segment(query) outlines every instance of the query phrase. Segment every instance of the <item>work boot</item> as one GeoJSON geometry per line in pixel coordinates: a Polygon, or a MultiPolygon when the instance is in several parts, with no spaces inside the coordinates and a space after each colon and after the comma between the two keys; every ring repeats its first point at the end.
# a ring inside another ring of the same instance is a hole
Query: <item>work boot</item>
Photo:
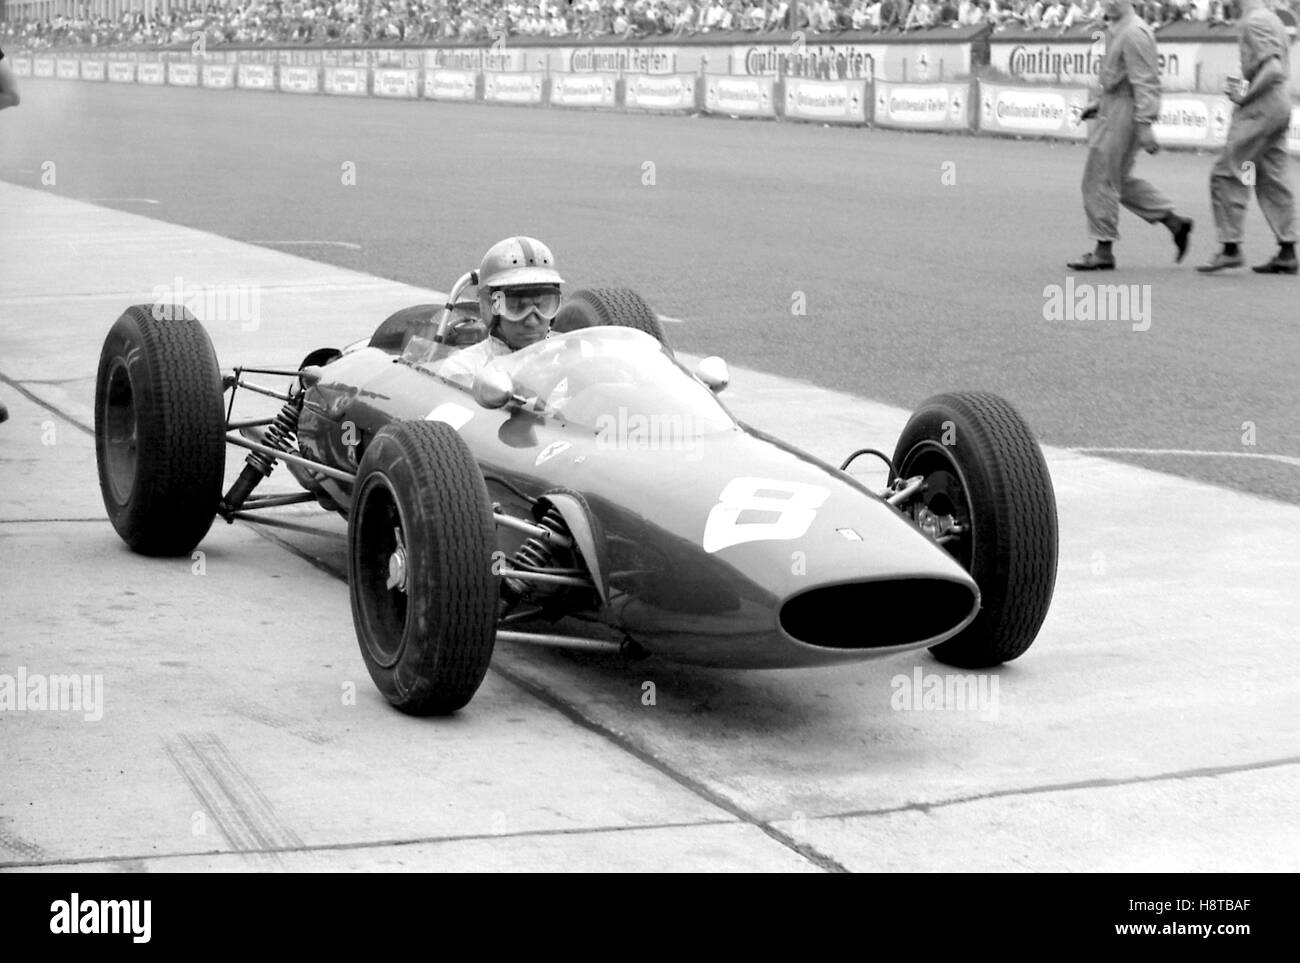
{"type": "Polygon", "coordinates": [[[1186,253],[1190,236],[1195,222],[1191,219],[1171,214],[1166,222],[1172,235],[1177,250],[1176,263],[1181,263],[1186,253]]]}
{"type": "Polygon", "coordinates": [[[1297,275],[1299,266],[1293,246],[1289,252],[1285,249],[1281,250],[1269,261],[1263,264],[1253,266],[1252,270],[1256,273],[1265,274],[1284,274],[1297,275]]]}
{"type": "Polygon", "coordinates": [[[1116,266],[1116,260],[1112,257],[1099,256],[1096,252],[1089,252],[1076,261],[1067,262],[1067,268],[1078,271],[1113,270],[1116,266]]]}
{"type": "Polygon", "coordinates": [[[1197,266],[1197,271],[1203,273],[1214,273],[1222,270],[1243,267],[1244,261],[1239,252],[1231,253],[1221,250],[1208,262],[1197,266]]]}

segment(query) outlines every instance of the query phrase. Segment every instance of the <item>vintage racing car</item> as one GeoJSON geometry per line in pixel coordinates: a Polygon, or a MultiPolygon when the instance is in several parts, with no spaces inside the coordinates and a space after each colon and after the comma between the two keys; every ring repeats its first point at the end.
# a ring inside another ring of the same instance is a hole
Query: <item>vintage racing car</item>
{"type": "Polygon", "coordinates": [[[307,501],[346,516],[351,608],[362,657],[379,690],[398,708],[418,715],[451,713],[469,702],[486,673],[496,641],[549,643],[649,653],[705,665],[766,668],[833,664],[927,647],[954,666],[986,668],[1020,656],[1033,643],[1050,605],[1057,563],[1057,520],[1053,487],[1040,449],[1026,424],[1002,398],[982,392],[936,395],[914,412],[890,456],[865,448],[835,467],[737,420],[716,397],[729,380],[725,362],[709,357],[691,369],[677,360],[652,309],[626,289],[589,289],[567,297],[547,339],[490,363],[467,385],[441,376],[441,360],[487,336],[474,299],[461,296],[477,279],[471,271],[457,281],[444,304],[404,308],[354,346],[313,350],[298,368],[238,368],[222,373],[204,327],[182,307],[162,304],[128,307],[108,333],[98,367],[94,412],[98,469],[107,515],[130,549],[152,556],[188,555],[215,519],[258,519],[266,509],[307,501]],[[240,391],[273,397],[282,407],[271,417],[234,419],[234,396],[240,391]],[[889,466],[884,491],[866,488],[847,468],[866,453],[889,466]],[[279,462],[303,488],[291,494],[254,493],[279,462]],[[249,450],[241,475],[224,491],[226,445],[249,450]],[[250,382],[250,374],[293,379],[287,389],[250,382]]]}

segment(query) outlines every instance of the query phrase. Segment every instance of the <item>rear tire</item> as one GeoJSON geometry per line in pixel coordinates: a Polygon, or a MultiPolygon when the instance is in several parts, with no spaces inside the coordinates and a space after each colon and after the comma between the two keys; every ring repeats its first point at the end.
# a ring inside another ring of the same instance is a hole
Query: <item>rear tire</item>
{"type": "Polygon", "coordinates": [[[576,291],[566,299],[552,325],[553,330],[560,333],[601,325],[623,326],[637,329],[653,336],[672,353],[672,349],[657,315],[638,293],[628,288],[597,288],[576,291]]]}
{"type": "Polygon", "coordinates": [[[969,527],[967,532],[944,546],[975,579],[981,594],[981,610],[966,630],[930,649],[941,662],[964,668],[985,668],[1018,658],[1031,646],[1047,613],[1053,593],[1058,553],[1057,511],[1052,483],[1040,448],[1027,424],[1007,401],[988,392],[959,392],[929,397],[910,418],[897,443],[893,463],[899,476],[926,475],[927,487],[918,500],[937,514],[952,514],[969,527]]]}
{"type": "Polygon", "coordinates": [[[127,309],[112,326],[100,354],[95,395],[95,440],[100,487],[107,513],[118,534],[134,552],[155,556],[188,555],[209,530],[222,496],[225,450],[225,417],[221,374],[210,339],[198,321],[181,305],[136,305],[127,309]]]}
{"type": "Polygon", "coordinates": [[[487,672],[495,641],[499,584],[492,570],[495,530],[487,488],[471,452],[453,428],[437,421],[392,422],[373,438],[360,461],[349,519],[349,580],[353,619],[364,662],[377,687],[396,708],[413,715],[442,715],[457,711],[471,700],[487,672]]]}

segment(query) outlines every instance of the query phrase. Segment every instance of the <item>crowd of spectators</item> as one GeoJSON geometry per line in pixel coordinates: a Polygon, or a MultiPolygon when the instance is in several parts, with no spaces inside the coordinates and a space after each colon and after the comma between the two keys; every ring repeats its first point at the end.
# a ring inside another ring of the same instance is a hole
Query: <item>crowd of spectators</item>
{"type": "MultiPolygon", "coordinates": [[[[52,46],[193,43],[201,33],[208,43],[344,44],[449,41],[487,42],[506,36],[571,38],[677,36],[739,31],[753,33],[803,31],[819,35],[846,31],[901,32],[934,27],[990,24],[994,30],[1024,28],[1062,31],[1102,19],[1101,0],[611,0],[238,0],[228,5],[194,3],[150,16],[131,11],[116,19],[86,15],[57,17],[50,21],[14,20],[0,22],[0,47],[39,48],[52,46]]],[[[1232,22],[1237,12],[1237,0],[1134,0],[1138,13],[1155,26],[1183,20],[1212,24],[1232,22]]],[[[1300,0],[1273,0],[1294,22],[1300,0]]]]}

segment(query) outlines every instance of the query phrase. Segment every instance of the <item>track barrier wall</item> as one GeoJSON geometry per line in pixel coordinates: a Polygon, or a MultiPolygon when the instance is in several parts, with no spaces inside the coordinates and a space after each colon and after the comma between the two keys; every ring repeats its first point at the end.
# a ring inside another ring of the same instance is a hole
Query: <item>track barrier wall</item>
{"type": "Polygon", "coordinates": [[[790,119],[829,123],[852,124],[866,124],[871,107],[870,82],[865,80],[817,80],[790,77],[784,80],[783,116],[790,119]]]}
{"type": "Polygon", "coordinates": [[[322,89],[325,94],[341,96],[366,96],[370,94],[369,81],[369,72],[366,68],[346,67],[323,67],[322,89]]]}
{"type": "Polygon", "coordinates": [[[702,109],[702,87],[696,75],[682,74],[656,74],[632,73],[623,75],[623,109],[675,112],[697,112],[702,109]]]}
{"type": "Polygon", "coordinates": [[[772,77],[709,76],[705,80],[704,112],[739,117],[766,117],[771,118],[776,116],[775,90],[776,79],[772,77]]]}
{"type": "Polygon", "coordinates": [[[618,75],[610,73],[568,73],[564,74],[552,74],[550,78],[549,102],[552,106],[600,108],[613,109],[619,106],[618,75]]]}
{"type": "Polygon", "coordinates": [[[968,83],[904,84],[878,82],[873,85],[873,123],[878,126],[914,130],[964,131],[972,129],[972,87],[968,83]]]}
{"type": "MultiPolygon", "coordinates": [[[[373,50],[331,51],[335,64],[304,50],[243,50],[199,57],[176,51],[14,54],[10,59],[15,74],[21,77],[331,95],[601,109],[694,113],[922,130],[1084,141],[1089,126],[1078,117],[1089,98],[1087,52],[1071,51],[1078,38],[1054,38],[1060,50],[999,51],[1000,39],[991,44],[993,62],[1019,77],[1080,73],[1079,82],[1056,84],[984,77],[929,82],[884,80],[873,72],[891,59],[888,51],[865,52],[846,44],[803,60],[788,60],[773,44],[731,49],[725,52],[726,73],[709,64],[707,52],[689,58],[663,47],[552,48],[528,70],[529,57],[518,48],[495,56],[492,50],[373,50]],[[551,70],[554,61],[579,69],[551,70]]],[[[1215,63],[1186,45],[1162,41],[1166,70],[1180,88],[1165,91],[1155,134],[1163,147],[1215,150],[1224,144],[1234,107],[1224,95],[1191,90],[1176,58],[1198,57],[1201,68],[1215,63]]],[[[1300,107],[1294,107],[1287,146],[1300,156],[1300,107]]],[[[934,58],[929,48],[911,45],[917,72],[934,58]]],[[[1224,46],[1201,41],[1199,48],[1224,46]]]]}

